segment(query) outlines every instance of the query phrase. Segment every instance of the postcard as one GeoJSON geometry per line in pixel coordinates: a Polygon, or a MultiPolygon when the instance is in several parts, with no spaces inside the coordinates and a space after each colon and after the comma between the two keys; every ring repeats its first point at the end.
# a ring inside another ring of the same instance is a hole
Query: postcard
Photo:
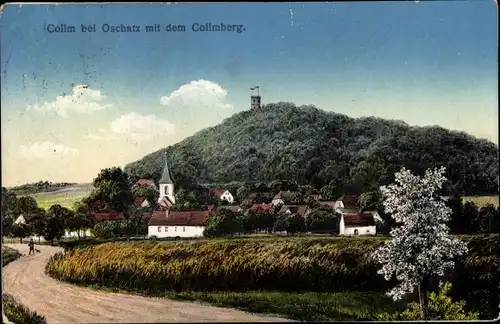
{"type": "Polygon", "coordinates": [[[499,315],[498,255],[493,253],[500,233],[498,123],[498,6],[493,0],[445,1],[266,3],[11,3],[2,6],[0,17],[3,315],[5,323],[48,323],[213,322],[380,320],[462,320],[493,319],[499,315]]]}

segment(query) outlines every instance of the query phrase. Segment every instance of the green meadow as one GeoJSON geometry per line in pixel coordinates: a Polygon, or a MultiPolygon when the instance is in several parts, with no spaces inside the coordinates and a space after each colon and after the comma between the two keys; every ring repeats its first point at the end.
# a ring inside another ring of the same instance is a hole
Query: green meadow
{"type": "Polygon", "coordinates": [[[499,196],[464,196],[463,199],[464,203],[469,201],[475,203],[478,208],[485,206],[489,204],[492,204],[497,207],[499,206],[499,196]]]}
{"type": "Polygon", "coordinates": [[[61,189],[56,191],[35,193],[30,195],[37,201],[39,207],[42,208],[47,209],[54,204],[58,204],[64,207],[71,208],[75,202],[82,200],[85,197],[91,192],[93,188],[92,184],[88,183],[89,184],[78,184],[61,189]]]}

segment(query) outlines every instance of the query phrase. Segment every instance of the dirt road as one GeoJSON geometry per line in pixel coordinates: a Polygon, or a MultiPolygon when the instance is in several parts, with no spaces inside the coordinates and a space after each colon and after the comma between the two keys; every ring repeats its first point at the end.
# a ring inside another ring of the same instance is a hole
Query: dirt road
{"type": "Polygon", "coordinates": [[[19,251],[25,255],[3,268],[3,290],[31,309],[46,317],[48,323],[127,323],[180,322],[232,322],[271,321],[282,322],[287,320],[275,317],[267,317],[255,315],[232,309],[207,306],[197,303],[173,301],[168,299],[150,298],[132,295],[101,292],[60,282],[50,277],[45,274],[45,265],[49,257],[54,253],[62,251],[60,247],[44,246],[36,246],[42,253],[29,256],[27,244],[5,244],[19,251]]]}

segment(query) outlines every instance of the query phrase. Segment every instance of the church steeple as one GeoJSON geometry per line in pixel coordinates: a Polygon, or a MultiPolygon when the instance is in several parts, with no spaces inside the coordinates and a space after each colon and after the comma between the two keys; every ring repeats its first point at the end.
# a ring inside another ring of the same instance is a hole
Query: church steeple
{"type": "Polygon", "coordinates": [[[173,184],[173,182],[171,179],[168,164],[167,157],[167,153],[165,150],[165,157],[164,161],[165,161],[163,172],[161,179],[159,180],[159,184],[173,184]]]}
{"type": "Polygon", "coordinates": [[[159,202],[165,197],[169,199],[172,204],[176,203],[175,202],[174,191],[174,185],[170,175],[167,158],[167,153],[165,150],[165,163],[161,179],[159,181],[159,196],[158,200],[159,202]]]}

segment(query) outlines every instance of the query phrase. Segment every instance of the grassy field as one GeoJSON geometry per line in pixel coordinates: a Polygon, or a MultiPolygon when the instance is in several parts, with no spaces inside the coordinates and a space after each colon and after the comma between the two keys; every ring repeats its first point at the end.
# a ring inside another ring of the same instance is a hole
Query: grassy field
{"type": "Polygon", "coordinates": [[[93,188],[92,184],[78,184],[61,189],[56,191],[48,192],[42,192],[29,195],[35,198],[39,206],[40,207],[46,209],[55,204],[58,204],[64,207],[71,208],[74,203],[81,200],[85,197],[91,192],[93,188]]]}
{"type": "Polygon", "coordinates": [[[464,196],[463,199],[464,203],[469,201],[475,203],[479,208],[487,205],[488,204],[492,204],[497,207],[499,206],[499,196],[464,196]]]}

